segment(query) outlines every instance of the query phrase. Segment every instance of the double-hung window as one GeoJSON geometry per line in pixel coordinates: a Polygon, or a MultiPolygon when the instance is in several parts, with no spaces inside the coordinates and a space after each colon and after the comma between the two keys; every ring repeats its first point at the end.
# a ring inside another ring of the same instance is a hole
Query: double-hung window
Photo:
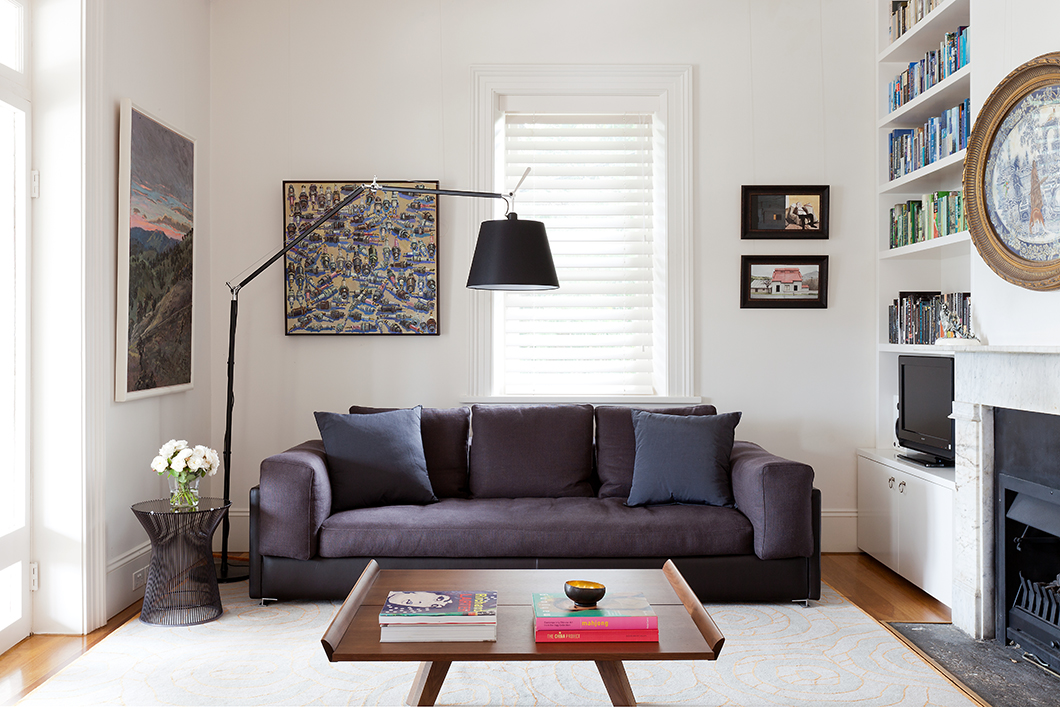
{"type": "Polygon", "coordinates": [[[546,226],[561,287],[550,292],[498,292],[473,295],[471,397],[484,399],[683,400],[691,399],[691,289],[690,68],[684,67],[479,67],[475,68],[476,185],[508,194],[529,166],[531,174],[515,195],[515,209],[521,218],[542,221],[546,226]]]}

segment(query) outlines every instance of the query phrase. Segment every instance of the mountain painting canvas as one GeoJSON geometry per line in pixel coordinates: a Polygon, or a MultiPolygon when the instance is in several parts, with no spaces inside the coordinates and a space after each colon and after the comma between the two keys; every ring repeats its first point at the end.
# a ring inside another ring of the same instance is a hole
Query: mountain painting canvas
{"type": "Polygon", "coordinates": [[[194,140],[141,111],[127,99],[121,103],[121,133],[119,163],[119,219],[116,360],[116,400],[120,401],[190,389],[192,385],[192,316],[193,310],[194,140]]]}

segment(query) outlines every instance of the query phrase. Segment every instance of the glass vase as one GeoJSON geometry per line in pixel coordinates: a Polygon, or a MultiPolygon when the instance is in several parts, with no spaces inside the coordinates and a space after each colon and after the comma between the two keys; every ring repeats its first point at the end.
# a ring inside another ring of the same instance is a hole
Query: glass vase
{"type": "Polygon", "coordinates": [[[192,477],[182,482],[172,475],[168,477],[170,492],[170,506],[175,510],[196,510],[199,503],[199,490],[198,488],[201,477],[192,477]]]}

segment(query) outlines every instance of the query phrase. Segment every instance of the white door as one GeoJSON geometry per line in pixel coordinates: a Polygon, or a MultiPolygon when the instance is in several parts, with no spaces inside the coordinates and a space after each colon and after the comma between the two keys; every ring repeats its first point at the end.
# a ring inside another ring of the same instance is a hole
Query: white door
{"type": "Polygon", "coordinates": [[[898,573],[943,603],[950,605],[952,592],[953,490],[909,475],[900,487],[899,545],[900,551],[900,564],[898,573]]]}
{"type": "Polygon", "coordinates": [[[0,449],[5,450],[5,460],[0,465],[0,557],[0,653],[30,634],[30,543],[26,407],[28,381],[26,368],[27,354],[27,209],[27,139],[29,103],[8,95],[0,94],[0,401],[0,449]]]}
{"type": "Polygon", "coordinates": [[[858,505],[857,537],[858,547],[893,570],[898,572],[898,543],[896,518],[897,510],[897,472],[877,462],[858,456],[857,461],[858,476],[857,483],[858,505]]]}

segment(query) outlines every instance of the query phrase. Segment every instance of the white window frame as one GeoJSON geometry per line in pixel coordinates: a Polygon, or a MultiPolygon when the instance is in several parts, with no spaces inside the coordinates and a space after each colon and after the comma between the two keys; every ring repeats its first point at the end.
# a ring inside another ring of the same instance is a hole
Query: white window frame
{"type": "MultiPolygon", "coordinates": [[[[485,191],[495,191],[498,162],[495,155],[497,130],[503,123],[502,104],[523,97],[546,99],[550,97],[638,97],[638,103],[653,102],[666,121],[666,221],[667,315],[664,324],[667,351],[662,379],[666,388],[655,395],[619,396],[498,396],[493,378],[494,366],[493,299],[488,292],[471,292],[469,363],[469,402],[516,402],[569,401],[604,403],[692,403],[701,400],[692,394],[694,384],[692,266],[693,213],[692,208],[692,67],[687,65],[641,66],[637,65],[573,66],[485,65],[472,67],[472,144],[471,185],[485,191]]],[[[499,217],[491,200],[473,200],[469,205],[472,224],[499,217]]],[[[475,229],[471,229],[468,253],[473,252],[475,229]]]]}

